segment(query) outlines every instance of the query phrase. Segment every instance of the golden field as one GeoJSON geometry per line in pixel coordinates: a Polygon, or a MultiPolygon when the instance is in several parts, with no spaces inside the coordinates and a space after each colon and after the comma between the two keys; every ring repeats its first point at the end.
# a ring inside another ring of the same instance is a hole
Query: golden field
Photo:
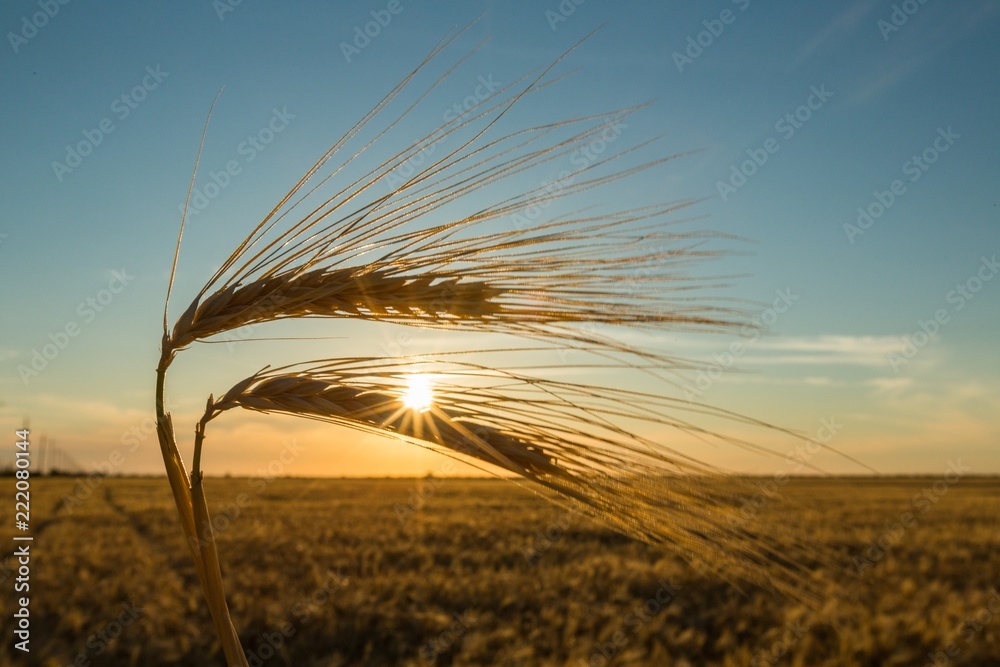
{"type": "MultiPolygon", "coordinates": [[[[232,614],[251,665],[734,665],[998,665],[1000,657],[1000,479],[989,478],[792,479],[752,517],[753,521],[785,521],[836,565],[814,568],[822,602],[811,607],[761,589],[743,589],[687,566],[670,553],[628,540],[506,481],[441,478],[374,480],[256,478],[207,480],[232,614]]],[[[165,478],[33,478],[31,492],[30,655],[13,649],[16,562],[8,556],[0,573],[4,644],[0,665],[223,665],[165,478]]],[[[13,480],[3,479],[7,497],[13,498],[13,480]]]]}

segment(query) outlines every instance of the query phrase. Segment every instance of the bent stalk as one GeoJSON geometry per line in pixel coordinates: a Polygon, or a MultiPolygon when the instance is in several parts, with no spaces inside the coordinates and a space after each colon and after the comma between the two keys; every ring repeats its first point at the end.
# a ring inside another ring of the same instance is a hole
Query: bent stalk
{"type": "MultiPolygon", "coordinates": [[[[164,407],[165,375],[173,356],[169,337],[165,334],[160,362],[157,368],[155,401],[156,405],[157,433],[166,471],[187,543],[193,559],[201,588],[209,607],[213,622],[229,667],[249,667],[231,617],[225,597],[214,534],[202,483],[203,475],[197,468],[189,478],[176,444],[171,417],[164,407]]],[[[197,434],[199,449],[204,430],[200,426],[197,434]]]]}

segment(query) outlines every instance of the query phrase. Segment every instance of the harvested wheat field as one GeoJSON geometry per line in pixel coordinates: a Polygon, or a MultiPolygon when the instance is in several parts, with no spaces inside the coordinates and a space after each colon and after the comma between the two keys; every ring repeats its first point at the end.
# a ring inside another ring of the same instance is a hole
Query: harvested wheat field
{"type": "MultiPolygon", "coordinates": [[[[793,479],[757,514],[763,520],[787,520],[849,571],[824,585],[825,602],[814,610],[759,588],[740,592],[719,578],[700,574],[665,552],[623,537],[563,510],[506,481],[455,479],[271,479],[257,478],[207,479],[232,614],[250,665],[991,665],[1000,651],[1000,482],[996,478],[820,479],[793,479]]],[[[10,645],[4,647],[2,664],[65,665],[121,665],[224,664],[187,550],[182,543],[170,491],[162,479],[91,478],[83,483],[93,494],[81,501],[76,478],[35,479],[36,532],[31,583],[34,642],[29,662],[15,662],[10,645]]],[[[11,636],[11,601],[3,596],[4,636],[11,636]]]]}

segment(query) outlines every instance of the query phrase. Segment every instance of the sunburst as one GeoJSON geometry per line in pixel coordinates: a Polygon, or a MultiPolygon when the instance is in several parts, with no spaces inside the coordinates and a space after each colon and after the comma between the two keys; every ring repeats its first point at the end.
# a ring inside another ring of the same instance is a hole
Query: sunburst
{"type": "Polygon", "coordinates": [[[404,405],[408,408],[420,412],[426,412],[431,409],[434,400],[432,386],[430,378],[426,375],[422,374],[412,374],[407,379],[407,388],[406,392],[402,398],[404,405]]]}

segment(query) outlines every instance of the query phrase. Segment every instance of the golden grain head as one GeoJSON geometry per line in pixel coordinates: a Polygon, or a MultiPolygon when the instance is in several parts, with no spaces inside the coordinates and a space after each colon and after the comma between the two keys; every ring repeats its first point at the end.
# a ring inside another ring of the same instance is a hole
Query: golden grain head
{"type": "MultiPolygon", "coordinates": [[[[411,105],[372,138],[356,138],[458,34],[447,36],[411,73],[325,153],[241,241],[170,329],[164,308],[163,356],[158,371],[158,420],[164,424],[163,377],[175,353],[186,346],[250,325],[292,318],[319,317],[367,319],[417,326],[512,334],[540,341],[549,349],[587,349],[622,367],[657,372],[678,362],[593,330],[592,325],[718,332],[745,326],[745,312],[713,297],[719,280],[688,274],[690,267],[723,254],[704,245],[723,236],[709,232],[668,232],[665,226],[688,201],[596,212],[551,207],[665,163],[676,156],[658,157],[626,167],[617,166],[651,142],[606,139],[637,107],[506,131],[498,121],[519,101],[559,79],[548,75],[559,61],[496,92],[480,106],[382,159],[367,159],[361,176],[347,176],[354,163],[418,105],[411,105]],[[552,182],[552,173],[599,138],[608,149],[581,168],[552,182]],[[342,149],[350,157],[323,177],[319,171],[342,149]],[[340,184],[328,195],[317,190],[336,175],[340,184]],[[512,180],[542,185],[491,190],[512,180]],[[407,176],[397,177],[416,157],[427,158],[407,176]],[[429,136],[442,146],[440,154],[427,155],[429,136]]],[[[639,392],[556,381],[454,361],[355,358],[308,363],[256,373],[210,403],[196,430],[194,489],[173,487],[189,535],[196,515],[209,519],[199,465],[208,422],[234,407],[306,417],[398,438],[529,480],[555,500],[586,513],[622,533],[671,550],[737,580],[772,583],[796,598],[808,597],[809,585],[799,566],[812,553],[782,526],[756,523],[750,531],[740,512],[753,489],[698,462],[697,453],[675,451],[642,433],[672,430],[698,441],[740,445],[677,415],[702,412],[738,419],[700,405],[639,392]],[[406,404],[406,375],[435,372],[434,398],[420,411],[406,404]]],[[[193,554],[220,638],[231,647],[230,664],[245,664],[224,600],[213,535],[206,531],[207,549],[193,554]]],[[[184,478],[172,433],[160,429],[165,463],[177,481],[184,478]]],[[[180,244],[179,235],[170,282],[172,287],[180,244]]]]}
{"type": "Polygon", "coordinates": [[[322,269],[258,279],[242,285],[228,287],[194,302],[178,319],[171,334],[171,342],[175,350],[194,342],[249,325],[292,318],[315,317],[346,317],[381,320],[426,322],[482,321],[497,316],[502,307],[493,300],[501,293],[482,281],[462,280],[458,277],[415,276],[392,276],[385,272],[349,268],[345,269],[322,269]]]}
{"type": "Polygon", "coordinates": [[[533,483],[562,502],[627,535],[649,543],[666,545],[692,562],[705,564],[733,580],[769,585],[807,601],[811,590],[800,569],[801,561],[818,556],[796,538],[788,525],[756,525],[746,521],[746,505],[757,489],[750,482],[728,477],[651,441],[633,435],[616,423],[641,418],[664,427],[698,430],[665,414],[679,405],[658,397],[591,386],[545,381],[453,362],[408,361],[390,367],[382,359],[358,359],[278,369],[249,376],[208,406],[205,422],[235,407],[316,419],[375,433],[387,434],[466,460],[489,464],[533,483]],[[434,368],[434,404],[421,412],[405,407],[406,376],[434,368]]]}
{"type": "MultiPolygon", "coordinates": [[[[673,231],[672,216],[694,202],[687,200],[603,211],[559,209],[558,205],[660,165],[677,156],[657,157],[628,167],[621,164],[648,143],[618,139],[593,160],[565,175],[559,167],[599,139],[645,105],[505,131],[499,121],[513,106],[561,77],[549,77],[550,69],[506,86],[475,112],[450,121],[401,149],[390,145],[389,155],[356,177],[345,173],[362,154],[382,146],[383,131],[367,142],[357,136],[451,40],[450,36],[360,121],[315,162],[311,168],[237,246],[178,319],[164,344],[170,352],[246,325],[297,317],[349,317],[379,320],[424,327],[449,327],[582,342],[648,357],[647,353],[583,332],[579,324],[670,328],[675,330],[730,331],[746,324],[745,312],[715,298],[694,298],[719,286],[712,277],[689,275],[690,268],[724,253],[705,244],[726,236],[706,231],[673,231]],[[342,165],[321,177],[322,167],[354,139],[361,143],[342,165]],[[328,197],[317,191],[336,175],[344,180],[328,197]],[[541,186],[505,188],[512,179],[541,182],[541,186]],[[429,136],[438,152],[427,154],[429,136]]],[[[411,114],[411,106],[393,124],[411,114]]]]}
{"type": "Polygon", "coordinates": [[[669,326],[677,330],[692,329],[721,330],[733,327],[737,321],[724,317],[734,312],[688,304],[665,308],[662,299],[647,302],[642,299],[647,286],[633,283],[617,285],[607,277],[552,275],[541,262],[528,268],[514,264],[492,267],[467,277],[459,273],[420,275],[393,275],[388,271],[368,268],[321,269],[254,280],[246,284],[231,286],[194,301],[175,323],[168,343],[173,350],[249,325],[294,318],[315,317],[368,319],[432,328],[453,328],[541,336],[601,344],[600,340],[581,329],[554,330],[546,326],[572,324],[600,324],[624,326],[669,326]],[[634,302],[615,300],[616,292],[624,286],[636,292],[634,302]]]}

